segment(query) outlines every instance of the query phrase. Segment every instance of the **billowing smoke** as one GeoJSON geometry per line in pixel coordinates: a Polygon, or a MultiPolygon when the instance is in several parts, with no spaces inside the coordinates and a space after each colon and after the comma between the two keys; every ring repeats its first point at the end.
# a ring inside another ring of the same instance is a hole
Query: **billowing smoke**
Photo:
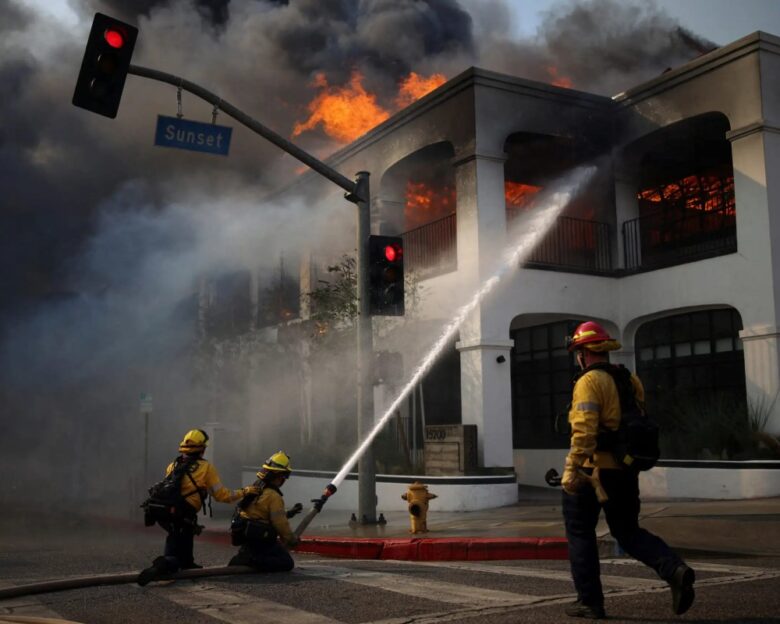
{"type": "MultiPolygon", "coordinates": [[[[10,422],[4,433],[3,461],[14,462],[15,487],[46,481],[55,489],[76,493],[90,475],[120,474],[124,462],[136,462],[141,444],[137,402],[140,389],[153,390],[165,420],[156,424],[158,456],[169,452],[184,425],[209,413],[261,408],[244,403],[204,407],[206,375],[196,367],[198,280],[206,275],[247,270],[272,285],[281,257],[315,232],[334,247],[349,251],[354,217],[342,199],[314,208],[307,202],[284,206],[262,200],[269,190],[294,177],[297,163],[257,136],[243,130],[234,132],[229,159],[152,147],[156,115],[177,113],[176,89],[130,75],[117,120],[109,120],[72,107],[70,102],[92,13],[98,10],[139,25],[140,34],[132,62],[178,75],[205,86],[285,136],[306,116],[316,74],[323,74],[329,85],[345,85],[356,70],[363,74],[365,87],[390,109],[400,82],[411,71],[452,76],[472,65],[546,82],[565,78],[576,88],[611,95],[687,60],[712,47],[649,4],[598,0],[554,5],[534,38],[519,42],[510,35],[507,3],[499,0],[245,0],[174,0],[125,3],[117,0],[72,0],[73,17],[61,19],[14,0],[0,4],[0,80],[5,90],[0,106],[0,263],[1,408],[10,422]],[[47,480],[51,462],[61,466],[62,482],[47,480]]],[[[340,146],[317,128],[295,139],[302,147],[323,157],[340,146]]],[[[185,93],[181,104],[186,118],[210,121],[212,108],[185,93]]],[[[284,377],[275,365],[247,359],[258,380],[284,377]]],[[[248,394],[265,401],[273,392],[255,386],[248,394]]],[[[223,369],[230,356],[210,360],[223,369]]],[[[300,384],[293,370],[286,383],[300,384]]],[[[216,122],[235,125],[220,115],[216,122]]],[[[236,386],[234,396],[248,393],[236,386]]]]}
{"type": "Polygon", "coordinates": [[[469,4],[475,16],[481,16],[477,23],[480,34],[473,37],[478,44],[477,57],[481,66],[501,72],[550,83],[556,82],[580,90],[611,96],[658,75],[668,68],[676,67],[718,46],[684,28],[672,18],[658,9],[654,2],[621,2],[610,0],[567,1],[552,5],[545,13],[536,36],[527,40],[515,40],[509,31],[510,20],[503,2],[484,2],[480,0],[471,0],[469,4]]]}

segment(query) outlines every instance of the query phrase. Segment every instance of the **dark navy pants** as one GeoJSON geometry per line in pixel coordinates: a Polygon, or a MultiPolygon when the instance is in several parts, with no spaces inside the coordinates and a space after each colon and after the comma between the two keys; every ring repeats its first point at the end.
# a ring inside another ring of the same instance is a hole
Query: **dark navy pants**
{"type": "Polygon", "coordinates": [[[682,561],[663,540],[638,526],[640,507],[638,476],[634,471],[615,469],[600,469],[600,479],[609,499],[603,505],[599,503],[592,487],[586,483],[577,494],[571,495],[563,492],[563,509],[572,575],[578,597],[585,605],[598,606],[603,605],[604,598],[601,584],[596,529],[600,511],[603,507],[610,533],[627,554],[655,570],[660,578],[668,581],[682,561]]]}
{"type": "Polygon", "coordinates": [[[194,539],[195,519],[190,523],[175,523],[166,529],[168,532],[165,542],[164,556],[172,573],[182,568],[186,568],[192,566],[194,562],[193,557],[194,539]]]}
{"type": "Polygon", "coordinates": [[[248,565],[262,572],[284,572],[292,570],[294,566],[294,561],[286,548],[276,540],[252,542],[242,545],[237,554],[230,560],[229,565],[248,565]]]}

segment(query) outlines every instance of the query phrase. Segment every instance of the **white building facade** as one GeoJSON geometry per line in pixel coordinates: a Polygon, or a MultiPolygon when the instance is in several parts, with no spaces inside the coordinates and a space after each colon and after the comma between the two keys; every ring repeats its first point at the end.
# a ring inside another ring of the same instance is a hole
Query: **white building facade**
{"type": "MultiPolygon", "coordinates": [[[[577,164],[596,164],[599,171],[585,196],[566,209],[541,247],[463,324],[457,343],[452,388],[459,388],[459,407],[438,416],[440,421],[477,425],[480,466],[487,468],[514,467],[519,484],[542,485],[545,470],[561,466],[566,449],[565,408],[571,389],[572,364],[561,339],[579,320],[599,320],[623,344],[612,360],[626,365],[644,378],[650,405],[667,410],[664,397],[715,395],[746,404],[756,427],[772,437],[780,435],[780,144],[780,37],[755,33],[610,99],[472,68],[446,83],[336,154],[328,163],[350,178],[359,171],[370,171],[373,234],[405,235],[408,267],[420,270],[427,292],[421,314],[438,320],[453,289],[475,290],[489,275],[496,250],[503,247],[514,215],[533,208],[528,199],[577,164]],[[419,183],[438,194],[439,208],[425,215],[411,213],[409,196],[419,183]]],[[[642,476],[643,493],[661,496],[731,498],[780,495],[780,458],[748,450],[746,439],[712,441],[705,438],[698,448],[680,448],[658,468],[642,476]]],[[[719,426],[701,415],[694,427],[714,431],[719,426]]],[[[682,423],[680,431],[689,433],[695,425],[682,423]]]]}

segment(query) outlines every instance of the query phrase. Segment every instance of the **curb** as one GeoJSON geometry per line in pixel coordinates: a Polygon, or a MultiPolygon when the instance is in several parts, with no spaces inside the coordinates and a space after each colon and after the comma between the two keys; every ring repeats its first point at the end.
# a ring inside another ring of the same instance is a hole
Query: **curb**
{"type": "MultiPolygon", "coordinates": [[[[568,546],[565,538],[480,538],[474,537],[452,538],[352,538],[311,536],[303,538],[294,552],[322,555],[337,558],[376,560],[429,561],[459,561],[514,560],[529,559],[568,560],[568,546]]],[[[229,535],[205,529],[199,538],[211,542],[230,544],[229,535]]]]}

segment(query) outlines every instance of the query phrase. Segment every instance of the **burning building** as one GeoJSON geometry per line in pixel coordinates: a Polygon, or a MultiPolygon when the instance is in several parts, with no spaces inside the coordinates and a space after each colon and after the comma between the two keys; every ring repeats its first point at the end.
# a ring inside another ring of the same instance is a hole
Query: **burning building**
{"type": "MultiPolygon", "coordinates": [[[[595,164],[599,170],[584,192],[567,206],[529,257],[494,296],[484,301],[460,330],[459,339],[432,374],[437,384],[424,385],[428,423],[477,425],[479,465],[485,469],[514,468],[519,483],[542,486],[546,469],[561,465],[569,441],[565,417],[574,368],[563,339],[581,319],[596,319],[624,345],[612,358],[638,372],[645,382],[648,407],[678,433],[664,442],[662,467],[643,476],[643,490],[656,495],[738,497],[780,494],[780,480],[768,470],[738,470],[763,457],[760,446],[750,447],[748,413],[742,422],[731,420],[723,437],[684,441],[691,430],[721,428],[712,397],[718,395],[722,406],[764,406],[762,427],[771,435],[780,435],[780,290],[777,246],[780,208],[780,39],[760,31],[610,98],[567,88],[568,83],[546,84],[471,67],[377,125],[335,154],[328,162],[349,178],[359,171],[370,171],[372,233],[405,236],[407,270],[416,272],[426,289],[421,311],[422,321],[446,321],[454,291],[473,292],[486,277],[490,259],[507,243],[511,226],[536,209],[536,199],[565,173],[578,165],[595,164]]],[[[292,190],[344,201],[318,177],[306,174],[292,190]]],[[[500,478],[488,506],[511,503],[517,497],[513,479],[500,478]]],[[[393,348],[376,335],[376,348],[393,348]]]]}

